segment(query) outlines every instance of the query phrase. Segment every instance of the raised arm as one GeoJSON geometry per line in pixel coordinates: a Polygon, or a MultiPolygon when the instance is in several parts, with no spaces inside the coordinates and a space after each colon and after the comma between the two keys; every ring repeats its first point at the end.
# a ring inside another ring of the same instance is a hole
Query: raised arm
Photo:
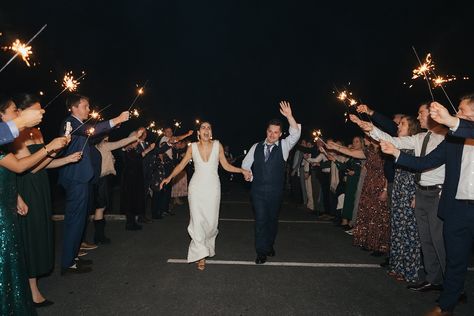
{"type": "Polygon", "coordinates": [[[222,144],[219,144],[219,160],[222,166],[226,171],[236,173],[242,173],[244,176],[246,178],[251,176],[251,172],[242,168],[238,168],[230,164],[225,156],[224,151],[222,144]]]}
{"type": "Polygon", "coordinates": [[[188,146],[188,148],[183,158],[179,164],[175,167],[171,174],[160,183],[160,191],[163,187],[163,186],[167,184],[177,175],[186,167],[187,163],[191,160],[192,156],[192,146],[188,146]]]}
{"type": "Polygon", "coordinates": [[[357,112],[361,113],[365,113],[369,116],[370,116],[372,121],[384,131],[391,135],[392,136],[397,136],[398,131],[398,127],[396,123],[392,120],[384,115],[377,112],[371,109],[366,105],[364,104],[360,104],[362,105],[357,106],[357,112]]]}
{"type": "Polygon", "coordinates": [[[179,142],[180,141],[192,135],[193,134],[193,130],[189,130],[188,132],[182,135],[178,136],[174,136],[169,140],[173,143],[179,142]]]}
{"type": "Polygon", "coordinates": [[[436,148],[427,155],[422,157],[417,157],[406,154],[402,152],[392,144],[390,142],[382,141],[380,142],[381,150],[386,154],[394,156],[396,160],[394,161],[398,164],[412,169],[421,171],[438,167],[446,163],[447,147],[446,140],[443,140],[436,148]]]}
{"type": "Polygon", "coordinates": [[[22,173],[36,165],[46,157],[56,151],[62,148],[67,144],[68,140],[66,137],[57,137],[53,141],[46,145],[40,150],[31,155],[19,159],[18,160],[14,154],[9,154],[0,161],[0,165],[13,172],[18,173],[22,173]]]}
{"type": "Polygon", "coordinates": [[[366,159],[366,157],[364,151],[362,150],[351,149],[347,147],[339,145],[337,143],[330,141],[328,141],[326,146],[328,149],[335,150],[339,152],[348,156],[360,159],[366,159]]]}

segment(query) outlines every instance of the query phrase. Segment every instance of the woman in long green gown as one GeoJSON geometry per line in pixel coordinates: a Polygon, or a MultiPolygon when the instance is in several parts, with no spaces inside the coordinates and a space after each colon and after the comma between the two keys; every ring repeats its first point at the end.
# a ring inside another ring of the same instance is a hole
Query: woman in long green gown
{"type": "MultiPolygon", "coordinates": [[[[0,265],[0,315],[36,315],[28,282],[27,271],[24,259],[24,251],[19,229],[17,212],[24,217],[28,211],[28,207],[23,201],[17,191],[15,173],[20,173],[25,171],[37,164],[49,154],[64,147],[67,143],[66,137],[60,137],[55,139],[41,150],[31,156],[21,159],[17,159],[12,153],[8,153],[5,146],[0,149],[0,265]]],[[[3,121],[8,121],[17,117],[17,112],[16,105],[9,99],[2,99],[0,102],[0,116],[3,121]]]]}
{"type": "MultiPolygon", "coordinates": [[[[37,283],[37,278],[48,274],[54,269],[54,241],[52,219],[52,207],[49,180],[45,168],[55,168],[78,161],[80,157],[80,152],[62,158],[54,159],[46,157],[38,164],[25,172],[17,175],[17,187],[19,193],[29,208],[29,214],[19,217],[19,227],[25,251],[25,258],[33,300],[37,307],[50,305],[54,302],[45,299],[39,290],[37,283]]],[[[36,128],[30,128],[22,131],[13,144],[12,150],[18,160],[30,156],[43,148],[44,142],[40,130],[36,128]]],[[[18,108],[19,112],[26,109],[41,109],[38,97],[28,94],[20,94],[13,99],[18,108]]]]}

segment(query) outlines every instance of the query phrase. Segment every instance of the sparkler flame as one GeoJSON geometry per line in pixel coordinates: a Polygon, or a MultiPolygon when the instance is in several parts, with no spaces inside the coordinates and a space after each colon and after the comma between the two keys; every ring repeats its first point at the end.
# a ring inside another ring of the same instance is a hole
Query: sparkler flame
{"type": "Polygon", "coordinates": [[[431,53],[428,53],[425,59],[425,62],[418,67],[413,70],[413,74],[412,79],[416,79],[420,77],[425,77],[427,72],[428,72],[435,69],[435,66],[433,62],[432,63],[431,53]]]}
{"type": "Polygon", "coordinates": [[[13,45],[7,48],[8,49],[9,49],[20,55],[23,60],[27,65],[29,68],[30,66],[29,59],[33,52],[31,51],[32,47],[27,44],[23,43],[18,39],[17,39],[11,44],[13,45]]]}
{"type": "Polygon", "coordinates": [[[65,89],[70,91],[71,92],[76,91],[78,86],[81,83],[77,81],[79,80],[74,79],[72,72],[71,70],[70,72],[66,73],[63,79],[62,86],[65,89]]]}
{"type": "Polygon", "coordinates": [[[88,136],[90,136],[94,134],[95,130],[95,129],[96,128],[92,127],[88,129],[87,132],[88,136]]]}
{"type": "Polygon", "coordinates": [[[99,113],[100,112],[92,111],[90,115],[93,119],[97,119],[97,120],[101,118],[101,117],[99,113]]]}
{"type": "Polygon", "coordinates": [[[138,118],[140,114],[138,110],[136,109],[135,109],[129,113],[133,116],[138,118]]]}

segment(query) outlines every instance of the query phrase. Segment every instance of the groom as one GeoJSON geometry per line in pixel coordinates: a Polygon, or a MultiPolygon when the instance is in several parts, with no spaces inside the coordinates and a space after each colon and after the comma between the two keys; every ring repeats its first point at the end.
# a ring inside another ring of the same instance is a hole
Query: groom
{"type": "Polygon", "coordinates": [[[277,119],[273,119],[268,123],[266,133],[266,139],[253,145],[244,159],[242,163],[242,168],[248,170],[252,170],[252,177],[245,179],[252,182],[251,191],[251,197],[255,215],[255,244],[257,255],[255,262],[257,264],[262,264],[266,262],[268,256],[274,256],[275,254],[273,247],[277,232],[278,224],[278,217],[282,200],[284,186],[286,161],[290,151],[300,138],[301,132],[301,125],[297,123],[292,115],[290,104],[283,100],[280,104],[280,113],[286,117],[290,126],[289,131],[289,136],[281,140],[282,132],[282,122],[277,119]]]}

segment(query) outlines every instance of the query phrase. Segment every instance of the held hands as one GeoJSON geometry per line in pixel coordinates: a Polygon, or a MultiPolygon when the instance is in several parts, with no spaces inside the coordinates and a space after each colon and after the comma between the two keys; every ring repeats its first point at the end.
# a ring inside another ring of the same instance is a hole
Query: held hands
{"type": "Polygon", "coordinates": [[[288,101],[282,101],[279,103],[280,107],[280,113],[287,118],[292,117],[292,112],[290,104],[288,101]]]}
{"type": "Polygon", "coordinates": [[[458,122],[458,118],[451,116],[449,112],[444,106],[437,102],[432,102],[429,107],[429,113],[432,119],[437,122],[441,124],[445,125],[450,128],[452,128],[456,126],[458,122]]]}
{"type": "Polygon", "coordinates": [[[18,195],[17,200],[17,213],[20,215],[25,216],[28,212],[28,207],[24,201],[21,197],[22,196],[18,195]]]}
{"type": "Polygon", "coordinates": [[[388,198],[388,194],[386,190],[385,190],[381,192],[379,196],[379,200],[383,202],[387,201],[388,198]]]}
{"type": "Polygon", "coordinates": [[[192,136],[191,135],[195,132],[193,130],[189,130],[186,134],[187,136],[186,137],[192,136]]]}
{"type": "Polygon", "coordinates": [[[373,115],[374,111],[371,109],[366,105],[364,104],[362,104],[357,106],[356,111],[359,113],[365,113],[369,115],[369,116],[373,115]]]}
{"type": "Polygon", "coordinates": [[[383,153],[391,155],[397,158],[400,154],[400,150],[393,145],[392,143],[385,141],[380,141],[380,147],[383,153]]]}
{"type": "Polygon", "coordinates": [[[168,177],[164,179],[160,184],[160,190],[162,190],[164,185],[167,185],[171,180],[172,179],[168,177]]]}
{"type": "Polygon", "coordinates": [[[241,170],[243,171],[241,171],[243,175],[245,180],[248,181],[250,181],[252,178],[252,172],[248,170],[244,169],[241,170]]]}

